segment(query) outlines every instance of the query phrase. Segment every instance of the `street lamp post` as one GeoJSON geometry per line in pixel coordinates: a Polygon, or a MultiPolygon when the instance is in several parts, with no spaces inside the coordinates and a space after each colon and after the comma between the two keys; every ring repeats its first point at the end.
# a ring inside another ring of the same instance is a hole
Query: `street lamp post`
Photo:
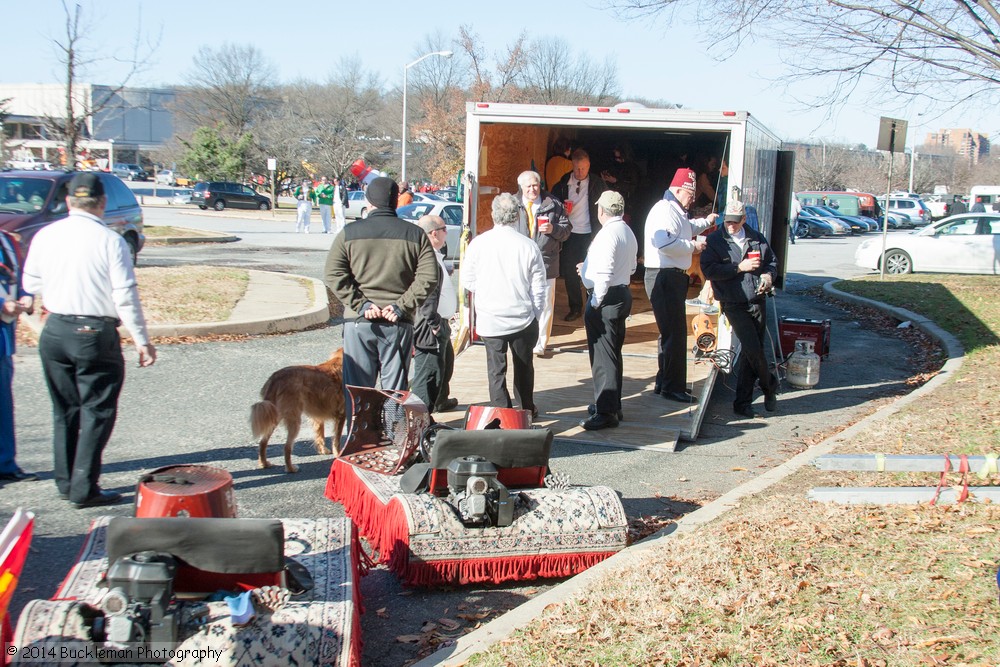
{"type": "Polygon", "coordinates": [[[416,65],[426,59],[432,56],[441,56],[449,59],[453,55],[453,51],[436,51],[422,56],[416,60],[404,66],[403,97],[403,104],[401,154],[401,181],[406,181],[406,154],[407,132],[407,77],[408,69],[416,65]]]}

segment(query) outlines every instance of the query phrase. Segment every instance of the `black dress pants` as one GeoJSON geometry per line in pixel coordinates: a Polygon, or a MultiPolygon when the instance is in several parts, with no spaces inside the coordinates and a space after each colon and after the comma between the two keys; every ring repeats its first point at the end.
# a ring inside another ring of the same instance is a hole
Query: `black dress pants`
{"type": "Polygon", "coordinates": [[[535,406],[533,398],[534,375],[533,364],[533,349],[537,341],[538,333],[538,321],[534,320],[524,329],[515,333],[494,337],[482,336],[486,350],[487,368],[491,405],[495,407],[509,408],[513,406],[506,382],[507,364],[507,351],[509,346],[513,362],[513,379],[515,398],[521,409],[532,410],[535,406]]]}
{"type": "Polygon", "coordinates": [[[681,269],[667,268],[663,269],[647,268],[645,275],[645,289],[651,305],[659,333],[658,346],[658,367],[654,389],[658,392],[687,392],[687,324],[685,300],[690,280],[686,272],[681,269]]]}
{"type": "Polygon", "coordinates": [[[52,314],[48,319],[39,339],[39,351],[45,378],[53,405],[53,435],[55,480],[59,493],[67,495],[71,502],[83,502],[101,491],[98,484],[103,451],[113,431],[117,414],[117,404],[125,375],[123,358],[116,319],[52,314]]]}
{"type": "Polygon", "coordinates": [[[570,312],[583,313],[582,283],[577,271],[577,265],[585,260],[592,237],[590,233],[571,233],[560,249],[560,275],[564,280],[570,312]]]}
{"type": "Polygon", "coordinates": [[[594,384],[596,413],[614,416],[621,408],[621,398],[623,379],[623,367],[622,350],[626,328],[626,320],[630,313],[632,304],[632,296],[627,285],[619,285],[610,287],[601,305],[597,308],[592,307],[588,299],[584,318],[592,373],[594,384]]]}
{"type": "Polygon", "coordinates": [[[740,351],[735,369],[736,375],[736,395],[733,407],[738,410],[751,407],[754,385],[758,383],[765,394],[776,393],[779,381],[769,368],[764,349],[764,339],[766,327],[766,301],[759,304],[721,302],[721,310],[731,325],[733,333],[740,343],[740,351]]]}

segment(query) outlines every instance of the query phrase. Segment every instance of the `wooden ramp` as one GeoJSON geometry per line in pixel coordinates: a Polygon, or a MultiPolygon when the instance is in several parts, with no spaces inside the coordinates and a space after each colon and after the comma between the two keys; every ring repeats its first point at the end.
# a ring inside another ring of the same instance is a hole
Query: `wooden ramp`
{"type": "MultiPolygon", "coordinates": [[[[569,323],[561,320],[567,309],[562,289],[557,292],[556,316],[550,341],[551,356],[547,358],[534,357],[535,379],[535,401],[540,414],[534,424],[552,429],[556,439],[597,446],[673,452],[679,439],[692,440],[696,438],[716,374],[714,367],[709,362],[697,363],[689,356],[688,381],[691,392],[700,399],[696,405],[683,405],[652,394],[656,368],[657,328],[641,284],[632,284],[633,312],[627,324],[624,352],[623,421],[619,427],[592,432],[581,429],[579,422],[587,418],[587,406],[594,401],[593,386],[582,318],[569,323]]],[[[465,405],[489,402],[486,368],[485,347],[474,344],[457,358],[451,385],[451,395],[458,398],[463,411],[439,415],[451,426],[461,427],[465,405]]],[[[513,395],[512,371],[508,372],[508,387],[513,395]]],[[[697,309],[689,308],[688,320],[697,313],[697,309]]],[[[693,338],[689,335],[688,350],[695,344],[693,338]]]]}

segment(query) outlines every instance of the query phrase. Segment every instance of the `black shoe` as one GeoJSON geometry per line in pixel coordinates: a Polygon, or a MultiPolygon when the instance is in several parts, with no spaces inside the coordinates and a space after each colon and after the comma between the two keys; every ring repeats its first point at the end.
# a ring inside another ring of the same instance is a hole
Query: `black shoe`
{"type": "Polygon", "coordinates": [[[12,482],[25,481],[36,481],[40,478],[36,474],[25,472],[21,470],[17,470],[13,472],[0,474],[0,481],[8,481],[12,482]]]}
{"type": "Polygon", "coordinates": [[[684,403],[697,403],[697,399],[691,394],[687,392],[664,392],[666,391],[660,393],[660,395],[669,400],[684,403]]]}
{"type": "Polygon", "coordinates": [[[440,403],[434,408],[434,412],[447,412],[452,410],[457,407],[459,401],[455,398],[448,398],[440,403]]]}
{"type": "Polygon", "coordinates": [[[120,493],[108,491],[99,491],[98,493],[83,501],[73,503],[75,507],[79,509],[83,508],[116,504],[122,500],[122,496],[120,493]]]}
{"type": "Polygon", "coordinates": [[[764,394],[765,399],[764,404],[765,408],[768,412],[772,412],[776,411],[777,405],[777,398],[775,392],[768,392],[764,394]]]}
{"type": "MultiPolygon", "coordinates": [[[[587,408],[588,414],[592,416],[598,414],[596,408],[596,404],[589,404],[587,408]]],[[[624,421],[622,409],[616,412],[616,416],[619,422],[624,421]]]]}
{"type": "Polygon", "coordinates": [[[581,318],[581,312],[577,310],[570,310],[567,314],[563,319],[565,321],[572,321],[581,318]]]}
{"type": "Polygon", "coordinates": [[[739,416],[744,418],[753,419],[761,416],[753,410],[751,406],[738,407],[734,406],[734,413],[739,416]]]}
{"type": "Polygon", "coordinates": [[[593,415],[586,420],[580,422],[580,426],[586,430],[593,431],[611,427],[618,427],[619,421],[615,416],[598,413],[593,415]]]}

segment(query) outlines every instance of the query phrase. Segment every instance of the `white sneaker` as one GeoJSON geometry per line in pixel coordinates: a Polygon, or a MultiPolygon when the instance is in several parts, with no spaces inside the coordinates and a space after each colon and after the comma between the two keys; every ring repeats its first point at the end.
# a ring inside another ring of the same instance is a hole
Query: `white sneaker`
{"type": "Polygon", "coordinates": [[[701,307],[701,313],[706,314],[718,314],[720,311],[718,306],[713,304],[708,304],[701,307]]]}
{"type": "Polygon", "coordinates": [[[711,305],[700,300],[700,298],[696,298],[694,299],[689,299],[685,300],[685,305],[693,307],[707,307],[711,305]]]}

